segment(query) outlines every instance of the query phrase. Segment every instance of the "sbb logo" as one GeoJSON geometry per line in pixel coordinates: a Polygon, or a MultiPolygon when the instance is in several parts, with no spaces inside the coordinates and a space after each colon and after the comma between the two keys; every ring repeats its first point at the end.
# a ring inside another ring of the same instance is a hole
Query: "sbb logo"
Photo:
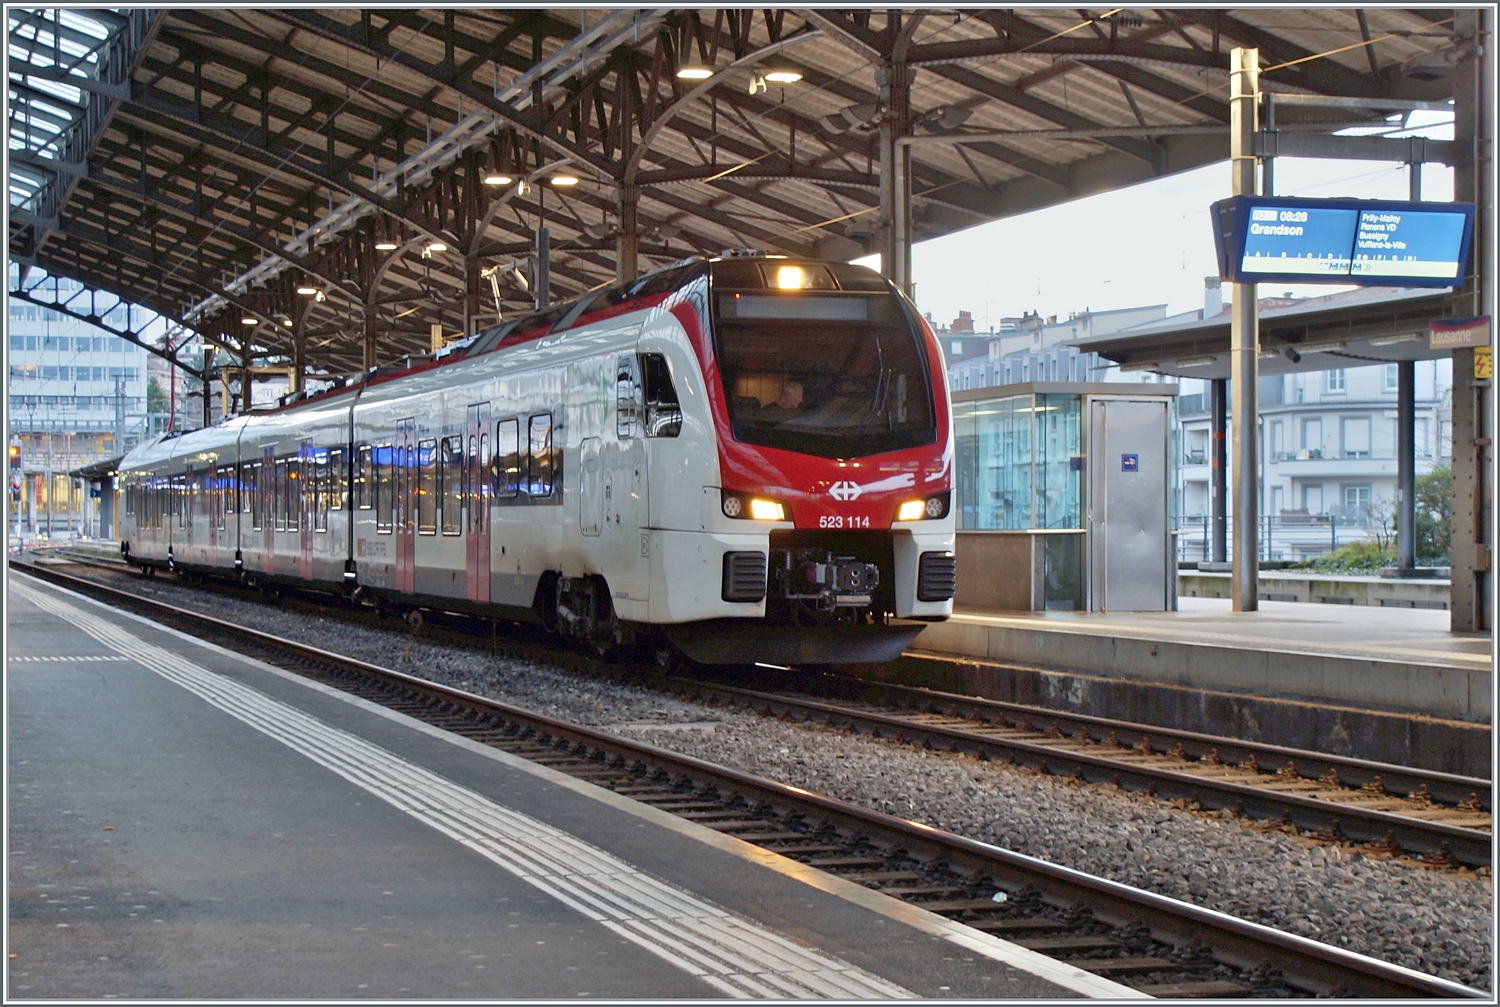
{"type": "Polygon", "coordinates": [[[862,489],[858,484],[852,481],[837,481],[830,486],[829,493],[834,499],[844,502],[853,501],[861,495],[862,489]]]}

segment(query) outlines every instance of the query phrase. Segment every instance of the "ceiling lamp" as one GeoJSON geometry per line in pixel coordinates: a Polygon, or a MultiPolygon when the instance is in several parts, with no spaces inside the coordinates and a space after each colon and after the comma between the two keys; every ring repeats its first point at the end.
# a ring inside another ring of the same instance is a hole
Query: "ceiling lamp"
{"type": "Polygon", "coordinates": [[[377,241],[374,246],[375,249],[381,251],[393,251],[398,248],[398,244],[391,241],[377,241]]]}
{"type": "Polygon", "coordinates": [[[713,76],[714,72],[713,68],[702,66],[684,66],[679,68],[676,74],[676,78],[688,80],[702,80],[707,79],[713,76]]]}
{"type": "Polygon", "coordinates": [[[308,285],[298,286],[296,290],[297,294],[301,296],[314,296],[319,293],[318,288],[308,285]]]}
{"type": "Polygon", "coordinates": [[[562,187],[578,185],[580,179],[575,176],[564,174],[552,176],[551,181],[551,185],[562,187]]]}
{"type": "Polygon", "coordinates": [[[881,116],[881,106],[874,102],[849,106],[821,118],[820,123],[826,131],[836,134],[851,131],[863,134],[874,129],[881,116]]]}
{"type": "Polygon", "coordinates": [[[449,248],[446,244],[440,241],[433,241],[426,246],[424,251],[429,254],[445,252],[449,248]]]}
{"type": "Polygon", "coordinates": [[[483,179],[483,183],[492,186],[503,186],[511,184],[513,180],[511,176],[497,173],[489,173],[483,179]]]}
{"type": "Polygon", "coordinates": [[[765,81],[781,84],[785,84],[794,83],[801,80],[803,76],[800,72],[789,69],[776,69],[765,74],[765,81]]]}
{"type": "Polygon", "coordinates": [[[241,318],[241,324],[247,326],[259,325],[259,318],[247,315],[241,318]]]}

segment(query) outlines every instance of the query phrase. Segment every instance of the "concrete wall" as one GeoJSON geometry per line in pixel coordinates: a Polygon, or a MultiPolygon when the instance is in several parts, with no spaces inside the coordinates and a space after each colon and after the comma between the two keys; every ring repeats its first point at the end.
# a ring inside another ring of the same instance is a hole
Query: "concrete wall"
{"type": "Polygon", "coordinates": [[[1006,619],[1002,616],[981,622],[962,618],[928,625],[914,643],[914,650],[983,660],[1081,672],[1096,676],[1131,678],[1160,684],[1348,705],[1484,723],[1491,721],[1491,671],[1284,650],[1266,650],[1202,643],[1107,635],[1041,626],[1033,619],[1006,619]]]}
{"type": "MultiPolygon", "coordinates": [[[[1317,575],[1298,571],[1262,571],[1259,576],[1259,596],[1261,600],[1415,608],[1448,609],[1450,585],[1448,580],[1392,578],[1360,576],[1317,575]]],[[[1179,571],[1179,597],[1229,598],[1231,574],[1195,571],[1179,571]]]]}
{"type": "Polygon", "coordinates": [[[1025,532],[972,532],[958,531],[956,535],[957,586],[954,604],[960,606],[1009,611],[1036,611],[1045,609],[1045,543],[1042,537],[1025,532]]]}

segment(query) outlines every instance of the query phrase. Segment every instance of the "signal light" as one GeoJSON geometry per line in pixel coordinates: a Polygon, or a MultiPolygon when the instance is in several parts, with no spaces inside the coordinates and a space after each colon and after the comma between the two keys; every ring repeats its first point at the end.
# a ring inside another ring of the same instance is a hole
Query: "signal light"
{"type": "Polygon", "coordinates": [[[20,444],[9,444],[9,463],[12,470],[20,469],[21,465],[21,451],[20,444]]]}

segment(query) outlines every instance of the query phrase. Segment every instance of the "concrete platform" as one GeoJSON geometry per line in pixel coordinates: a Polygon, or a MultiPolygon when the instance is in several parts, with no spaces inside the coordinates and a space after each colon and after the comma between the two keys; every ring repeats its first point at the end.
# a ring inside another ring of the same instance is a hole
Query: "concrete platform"
{"type": "Polygon", "coordinates": [[[452,999],[789,997],[1138,998],[1142,994],[598,788],[19,575],[8,578],[9,929],[7,999],[452,999]]]}
{"type": "Polygon", "coordinates": [[[1492,714],[1492,642],[1489,634],[1450,633],[1448,612],[1263,601],[1259,612],[1234,614],[1227,599],[1181,598],[1179,613],[1018,613],[960,609],[949,622],[929,625],[917,640],[913,650],[1188,687],[1321,702],[1489,724],[1492,714]]]}

